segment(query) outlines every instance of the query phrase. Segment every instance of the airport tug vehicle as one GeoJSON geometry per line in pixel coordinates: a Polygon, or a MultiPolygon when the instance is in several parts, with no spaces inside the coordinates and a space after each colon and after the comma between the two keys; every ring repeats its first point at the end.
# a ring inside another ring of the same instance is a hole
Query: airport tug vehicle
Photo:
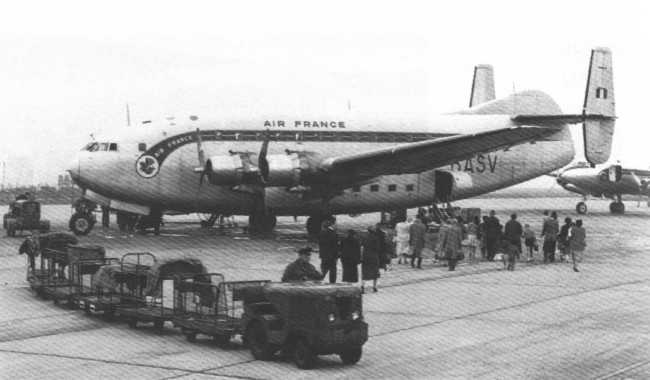
{"type": "Polygon", "coordinates": [[[368,326],[364,321],[362,311],[362,295],[359,287],[345,284],[325,284],[317,282],[298,282],[294,283],[269,283],[262,286],[245,288],[243,296],[244,310],[242,321],[245,343],[249,346],[253,356],[260,360],[270,360],[276,352],[281,350],[285,354],[291,356],[296,365],[303,370],[315,367],[317,355],[338,354],[344,364],[353,364],[359,361],[362,355],[362,347],[368,338],[368,326]]]}
{"type": "Polygon", "coordinates": [[[37,230],[41,232],[50,232],[50,224],[49,220],[41,219],[41,204],[34,200],[21,199],[11,202],[9,206],[9,212],[3,215],[3,227],[6,231],[7,236],[14,237],[19,230],[22,234],[23,230],[37,230]]]}

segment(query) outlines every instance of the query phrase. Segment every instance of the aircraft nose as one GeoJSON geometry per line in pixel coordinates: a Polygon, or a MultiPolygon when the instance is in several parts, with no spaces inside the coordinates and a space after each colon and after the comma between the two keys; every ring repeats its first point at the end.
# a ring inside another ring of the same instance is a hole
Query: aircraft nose
{"type": "Polygon", "coordinates": [[[67,172],[69,173],[71,178],[73,182],[77,183],[80,177],[80,161],[78,155],[75,158],[70,161],[66,169],[67,172]]]}

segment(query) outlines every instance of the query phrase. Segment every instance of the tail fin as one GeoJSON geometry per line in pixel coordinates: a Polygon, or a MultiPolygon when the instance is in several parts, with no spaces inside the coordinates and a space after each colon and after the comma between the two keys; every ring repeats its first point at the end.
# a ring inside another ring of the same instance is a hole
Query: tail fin
{"type": "Polygon", "coordinates": [[[482,103],[495,99],[494,77],[493,66],[483,64],[475,66],[470,98],[469,107],[473,107],[482,103]]]}
{"type": "Polygon", "coordinates": [[[585,118],[583,129],[585,156],[588,162],[592,165],[602,164],[608,160],[611,152],[612,138],[615,127],[615,102],[613,82],[613,76],[612,55],[610,50],[606,48],[593,48],[591,55],[583,111],[585,118]],[[587,118],[587,116],[598,116],[602,118],[587,118]]]}

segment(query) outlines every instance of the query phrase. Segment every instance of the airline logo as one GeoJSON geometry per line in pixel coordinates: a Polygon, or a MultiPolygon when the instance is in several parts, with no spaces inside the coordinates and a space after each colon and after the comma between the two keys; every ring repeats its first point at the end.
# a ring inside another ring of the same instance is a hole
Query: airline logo
{"type": "Polygon", "coordinates": [[[141,176],[145,178],[151,178],[158,174],[160,167],[158,160],[152,156],[148,155],[140,156],[136,162],[136,172],[141,176]]]}

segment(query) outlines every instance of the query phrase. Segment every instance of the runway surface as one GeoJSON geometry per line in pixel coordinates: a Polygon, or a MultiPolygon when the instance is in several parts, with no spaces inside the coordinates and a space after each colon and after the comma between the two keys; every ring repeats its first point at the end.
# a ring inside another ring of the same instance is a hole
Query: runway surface
{"type": "MultiPolygon", "coordinates": [[[[613,217],[607,210],[607,202],[589,202],[590,214],[582,217],[588,233],[588,247],[579,273],[572,272],[570,263],[556,263],[551,265],[519,263],[515,272],[504,271],[498,263],[461,264],[455,273],[426,259],[422,271],[394,263],[392,271],[381,274],[379,293],[364,295],[364,313],[371,330],[361,361],[355,366],[343,366],[337,356],[320,357],[316,370],[301,371],[288,361],[257,362],[236,338],[226,349],[206,342],[190,343],[168,323],[161,335],[145,324],[134,330],[119,322],[109,323],[34,297],[25,280],[25,257],[16,255],[21,238],[0,238],[0,373],[2,378],[84,378],[202,379],[225,378],[248,379],[349,378],[534,379],[650,379],[650,209],[627,201],[627,214],[613,217]]],[[[160,258],[179,257],[201,258],[210,271],[222,272],[229,280],[265,279],[279,280],[284,266],[295,259],[294,249],[308,243],[303,232],[305,219],[281,218],[274,236],[253,240],[239,230],[199,229],[193,216],[167,217],[162,236],[124,235],[114,229],[97,228],[80,242],[104,245],[112,258],[133,251],[150,251],[160,258]]],[[[458,202],[459,206],[482,207],[484,212],[494,208],[503,224],[511,212],[518,212],[520,221],[540,232],[542,209],[558,209],[561,218],[575,216],[575,198],[547,199],[478,199],[458,202]]],[[[64,229],[70,214],[69,206],[44,206],[44,217],[51,219],[55,228],[64,229]]],[[[339,217],[339,228],[363,229],[378,219],[376,214],[357,218],[339,217]]],[[[318,257],[311,260],[318,266],[318,257]]]]}

